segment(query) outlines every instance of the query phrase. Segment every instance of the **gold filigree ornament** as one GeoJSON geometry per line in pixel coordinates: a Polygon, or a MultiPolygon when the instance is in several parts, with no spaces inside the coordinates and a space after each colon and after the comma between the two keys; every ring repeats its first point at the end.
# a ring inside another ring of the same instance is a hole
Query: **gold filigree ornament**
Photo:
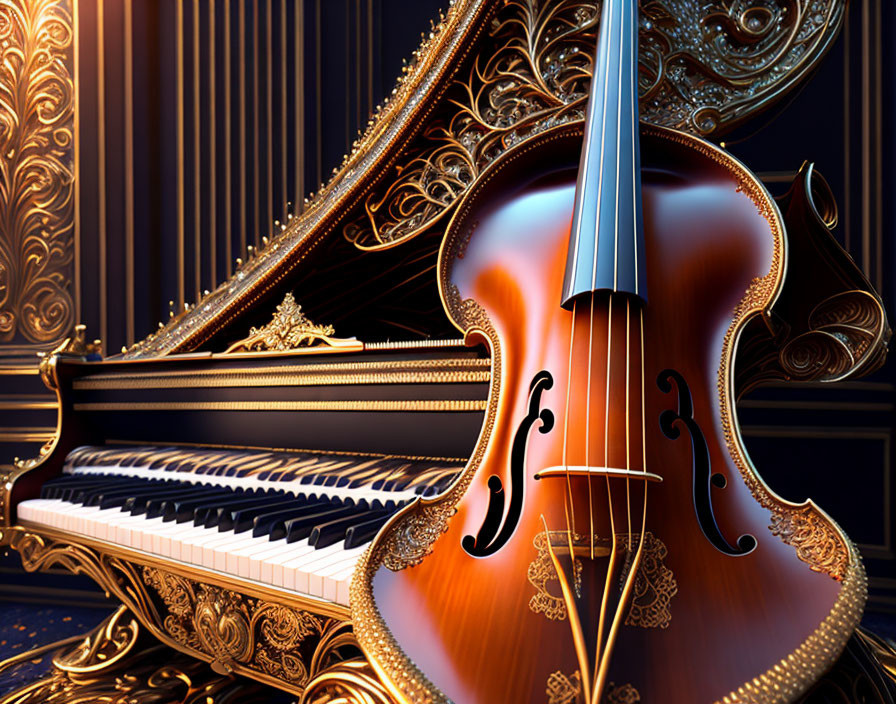
{"type": "MultiPolygon", "coordinates": [[[[316,704],[324,693],[335,692],[350,704],[385,704],[392,701],[363,657],[345,610],[323,603],[301,608],[215,584],[211,572],[203,576],[178,572],[149,564],[140,564],[140,556],[124,549],[114,548],[115,555],[73,540],[54,531],[17,526],[0,531],[0,537],[21,554],[23,567],[29,572],[59,568],[91,577],[104,591],[120,600],[154,638],[199,660],[209,661],[214,671],[223,675],[238,674],[297,694],[301,704],[316,704]]],[[[130,626],[124,620],[109,628],[101,641],[89,641],[65,660],[69,669],[99,660],[108,660],[128,643],[130,626]]]]}
{"type": "Polygon", "coordinates": [[[272,321],[259,328],[251,327],[248,337],[231,345],[224,353],[263,351],[286,351],[318,345],[353,348],[360,346],[356,340],[334,338],[334,328],[330,325],[319,325],[312,323],[302,311],[301,306],[297,304],[292,293],[287,293],[284,299],[276,308],[272,321]]]}
{"type": "MultiPolygon", "coordinates": [[[[414,144],[385,187],[368,195],[362,212],[344,227],[345,237],[363,251],[390,247],[423,232],[444,216],[487,167],[511,147],[563,122],[582,120],[593,69],[593,55],[600,17],[599,0],[510,0],[497,12],[470,71],[454,82],[441,109],[414,144]]],[[[798,81],[830,45],[843,18],[843,0],[711,1],[697,4],[691,0],[642,0],[639,62],[641,119],[648,123],[704,135],[720,133],[743,121],[758,109],[779,98],[798,81]]]]}
{"type": "Polygon", "coordinates": [[[31,344],[53,343],[73,327],[74,308],[70,290],[73,255],[73,174],[71,169],[73,148],[74,85],[68,68],[73,36],[69,3],[58,0],[4,0],[0,5],[0,182],[0,341],[7,342],[19,336],[31,344]]]}
{"type": "Polygon", "coordinates": [[[641,702],[641,697],[637,690],[630,684],[626,684],[617,686],[612,682],[608,684],[608,691],[606,697],[606,704],[636,704],[641,702]]]}
{"type": "MultiPolygon", "coordinates": [[[[630,607],[624,623],[628,626],[643,628],[667,628],[672,620],[671,601],[678,591],[678,585],[671,570],[665,566],[664,560],[668,553],[665,544],[650,532],[646,532],[644,538],[644,546],[638,573],[635,579],[630,607]]],[[[619,537],[625,546],[629,538],[625,535],[619,537]]]]}
{"type": "Polygon", "coordinates": [[[546,691],[548,704],[572,704],[577,701],[581,693],[581,673],[577,671],[570,676],[565,675],[562,671],[559,670],[550,674],[547,681],[546,691]]]}
{"type": "MultiPolygon", "coordinates": [[[[671,601],[679,589],[673,574],[663,563],[668,551],[665,544],[650,532],[646,532],[642,554],[634,584],[631,602],[624,625],[642,628],[667,628],[671,620],[671,601]]],[[[533,543],[538,555],[528,567],[527,578],[536,590],[529,603],[529,609],[552,620],[563,620],[567,618],[567,608],[559,588],[558,576],[547,548],[547,536],[543,530],[535,536],[533,543]]],[[[590,557],[591,543],[586,535],[574,534],[571,539],[576,556],[574,564],[573,586],[578,596],[581,586],[582,565],[580,557],[590,557]]],[[[549,531],[551,547],[556,555],[569,555],[570,535],[565,531],[549,531]]],[[[594,557],[607,557],[611,551],[610,539],[594,537],[594,557]]],[[[621,550],[629,552],[629,533],[619,533],[616,538],[621,550]]],[[[637,536],[631,536],[633,545],[637,543],[637,536]]]]}
{"type": "Polygon", "coordinates": [[[0,663],[0,671],[28,661],[39,661],[43,655],[55,651],[49,672],[37,680],[30,680],[25,686],[0,696],[0,704],[84,704],[88,702],[107,702],[111,704],[211,704],[236,701],[263,701],[270,697],[271,691],[246,678],[223,677],[212,672],[205,663],[167,648],[147,636],[134,616],[123,605],[90,633],[43,646],[0,663]]]}

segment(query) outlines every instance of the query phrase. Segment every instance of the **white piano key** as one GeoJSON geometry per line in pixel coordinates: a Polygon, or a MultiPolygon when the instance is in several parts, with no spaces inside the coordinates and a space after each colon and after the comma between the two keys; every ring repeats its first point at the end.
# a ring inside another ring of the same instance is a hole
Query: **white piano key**
{"type": "Polygon", "coordinates": [[[309,579],[310,594],[335,602],[337,590],[337,585],[335,577],[343,572],[348,567],[353,567],[357,562],[360,556],[359,554],[353,554],[349,555],[349,553],[355,553],[354,549],[345,552],[342,559],[315,571],[315,576],[309,579]],[[315,581],[320,580],[319,586],[315,581]]]}
{"type": "Polygon", "coordinates": [[[262,563],[260,581],[269,584],[273,584],[283,586],[284,565],[285,565],[301,556],[311,553],[316,549],[308,543],[308,539],[293,542],[291,551],[285,551],[269,558],[262,563]]]}
{"type": "Polygon", "coordinates": [[[308,565],[303,571],[308,577],[308,585],[305,592],[314,596],[323,598],[324,593],[324,577],[332,571],[334,566],[342,567],[346,563],[356,559],[364,551],[362,547],[356,548],[346,551],[340,542],[339,546],[341,550],[331,557],[308,565]]]}
{"type": "Polygon", "coordinates": [[[357,566],[357,561],[349,567],[345,568],[343,572],[339,573],[334,579],[336,583],[336,595],[334,599],[337,603],[347,606],[350,604],[350,589],[351,581],[354,575],[355,570],[357,566]]]}
{"type": "Polygon", "coordinates": [[[282,574],[278,572],[274,576],[274,584],[280,586],[304,593],[308,593],[308,588],[305,570],[308,566],[344,552],[342,542],[320,549],[315,549],[311,552],[297,557],[283,565],[282,574]]]}

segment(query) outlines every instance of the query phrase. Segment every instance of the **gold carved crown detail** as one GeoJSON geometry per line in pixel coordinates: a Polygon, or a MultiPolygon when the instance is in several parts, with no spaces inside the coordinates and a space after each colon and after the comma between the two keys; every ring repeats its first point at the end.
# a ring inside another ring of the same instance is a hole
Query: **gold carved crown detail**
{"type": "Polygon", "coordinates": [[[271,321],[259,328],[252,327],[247,337],[231,345],[225,352],[280,351],[293,350],[302,347],[309,347],[318,345],[341,346],[347,341],[332,337],[335,331],[332,325],[316,325],[302,311],[301,306],[297,304],[292,293],[287,293],[282,302],[278,305],[271,321]]]}

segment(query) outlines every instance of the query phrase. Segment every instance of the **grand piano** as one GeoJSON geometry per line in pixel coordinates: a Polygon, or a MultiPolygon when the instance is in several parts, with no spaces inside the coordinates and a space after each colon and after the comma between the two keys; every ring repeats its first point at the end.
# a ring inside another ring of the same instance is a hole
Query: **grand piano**
{"type": "MultiPolygon", "coordinates": [[[[583,120],[598,13],[591,2],[456,0],[415,54],[405,75],[326,185],[228,280],[122,354],[102,360],[82,329],[40,362],[41,377],[59,400],[58,433],[39,455],[0,475],[0,540],[20,553],[26,570],[64,568],[91,576],[158,640],[209,663],[217,672],[241,674],[312,701],[390,702],[396,699],[365,655],[370,639],[362,601],[352,596],[357,564],[398,510],[448,491],[471,457],[496,394],[491,358],[482,338],[454,328],[445,310],[465,303],[445,300],[439,264],[444,232],[452,212],[483,171],[523,142],[547,131],[572,128],[583,120]]],[[[775,102],[806,77],[831,43],[843,18],[843,3],[831,0],[818,10],[773,19],[759,13],[730,17],[697,3],[642,3],[642,120],[715,139],[775,102]],[[722,41],[693,43],[693,27],[716,21],[722,41]]],[[[839,380],[868,374],[883,363],[889,331],[879,296],[831,235],[837,210],[822,176],[806,163],[779,202],[788,236],[787,282],[775,304],[748,324],[739,343],[736,385],[741,394],[767,381],[839,380]]],[[[841,651],[855,625],[855,614],[821,658],[828,665],[841,651]]],[[[414,525],[422,536],[441,527],[414,525]]]]}

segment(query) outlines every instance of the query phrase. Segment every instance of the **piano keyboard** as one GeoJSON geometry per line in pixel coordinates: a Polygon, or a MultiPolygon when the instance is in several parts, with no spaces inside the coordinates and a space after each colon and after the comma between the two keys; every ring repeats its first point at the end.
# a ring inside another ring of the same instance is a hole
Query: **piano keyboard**
{"type": "Polygon", "coordinates": [[[348,589],[356,562],[376,533],[397,510],[416,497],[435,495],[447,488],[463,467],[459,461],[313,453],[143,447],[139,448],[80,447],[68,456],[63,475],[45,483],[40,498],[18,504],[20,520],[98,539],[342,604],[348,606],[348,589]]]}

